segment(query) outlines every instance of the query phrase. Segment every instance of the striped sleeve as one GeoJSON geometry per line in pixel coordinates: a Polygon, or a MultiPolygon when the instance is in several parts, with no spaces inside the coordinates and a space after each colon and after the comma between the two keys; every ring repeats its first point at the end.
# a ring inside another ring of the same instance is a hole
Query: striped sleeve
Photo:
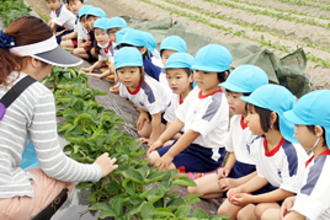
{"type": "Polygon", "coordinates": [[[101,177],[101,168],[95,164],[82,164],[73,160],[65,155],[59,144],[57,131],[56,112],[53,95],[48,89],[47,92],[40,94],[33,108],[33,119],[30,127],[28,128],[37,154],[41,169],[48,175],[56,179],[67,182],[94,181],[98,181],[101,177]]]}

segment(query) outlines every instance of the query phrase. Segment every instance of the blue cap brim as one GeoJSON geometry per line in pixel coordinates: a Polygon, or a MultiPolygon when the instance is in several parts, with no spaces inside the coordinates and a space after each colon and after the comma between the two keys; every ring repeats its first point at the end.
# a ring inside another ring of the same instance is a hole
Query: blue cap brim
{"type": "Polygon", "coordinates": [[[240,93],[249,93],[252,91],[248,91],[241,88],[229,82],[225,82],[227,81],[224,82],[219,84],[219,86],[220,86],[230,91],[240,93]]]}
{"type": "Polygon", "coordinates": [[[210,66],[197,65],[193,65],[192,68],[194,70],[198,70],[208,72],[217,72],[215,73],[226,71],[221,69],[216,68],[208,67],[210,66]]]}
{"type": "Polygon", "coordinates": [[[261,104],[259,103],[255,100],[249,96],[241,96],[240,98],[247,103],[257,106],[262,108],[266,108],[261,104]]]}
{"type": "Polygon", "coordinates": [[[286,119],[283,115],[278,114],[279,116],[279,123],[280,131],[283,137],[287,140],[294,143],[297,143],[298,141],[296,137],[294,137],[294,123],[293,123],[290,121],[286,120],[286,119]]]}
{"type": "Polygon", "coordinates": [[[326,141],[329,149],[330,147],[330,127],[328,128],[324,128],[326,133],[325,136],[326,134],[326,141]]]}
{"type": "Polygon", "coordinates": [[[297,116],[293,110],[289,110],[291,111],[284,112],[283,116],[284,116],[285,119],[295,124],[300,125],[308,125],[308,123],[307,123],[299,117],[297,116]]]}
{"type": "Polygon", "coordinates": [[[142,67],[142,65],[138,63],[125,63],[121,64],[115,67],[116,70],[124,67],[142,67]]]}

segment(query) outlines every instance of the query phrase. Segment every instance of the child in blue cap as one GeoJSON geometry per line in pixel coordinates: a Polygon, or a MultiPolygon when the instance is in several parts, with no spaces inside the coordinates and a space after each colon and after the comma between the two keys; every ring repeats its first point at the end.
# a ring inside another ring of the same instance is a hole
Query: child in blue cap
{"type": "Polygon", "coordinates": [[[169,102],[170,98],[164,87],[160,83],[149,76],[144,74],[143,59],[139,50],[133,47],[125,47],[118,50],[114,57],[114,60],[117,76],[120,82],[119,89],[119,95],[134,103],[140,112],[140,114],[137,123],[137,128],[139,136],[143,138],[149,138],[149,143],[152,144],[159,136],[161,132],[165,129],[165,125],[161,123],[163,114],[169,102]]]}
{"type": "Polygon", "coordinates": [[[152,77],[153,78],[158,81],[159,79],[159,75],[161,71],[161,68],[152,63],[151,57],[149,56],[148,51],[145,32],[139,30],[133,29],[129,29],[125,34],[121,40],[120,45],[118,45],[119,48],[126,47],[136,47],[141,53],[143,57],[143,64],[145,71],[145,73],[152,77]]]}
{"type": "Polygon", "coordinates": [[[108,26],[108,34],[110,39],[112,43],[112,47],[114,51],[115,49],[117,44],[116,35],[117,32],[125,28],[127,28],[127,24],[125,20],[123,18],[119,17],[113,17],[109,19],[108,26]]]}
{"type": "MultiPolygon", "coordinates": [[[[248,174],[255,172],[255,164],[246,148],[246,144],[255,136],[252,134],[245,121],[246,111],[246,103],[239,97],[248,96],[256,89],[263,85],[268,84],[268,78],[266,73],[259,67],[252,65],[242,65],[237,68],[231,73],[226,81],[219,85],[226,90],[226,95],[230,109],[234,115],[232,117],[230,121],[230,126],[229,133],[226,139],[225,144],[226,151],[230,153],[224,166],[220,168],[215,172],[202,177],[195,180],[197,186],[193,187],[188,187],[188,192],[193,193],[202,194],[204,198],[220,198],[222,194],[231,188],[244,183],[251,175],[248,174]]],[[[190,178],[195,179],[192,175],[190,178]]]]}
{"type": "Polygon", "coordinates": [[[232,57],[229,51],[223,46],[214,44],[210,44],[200,49],[197,53],[195,59],[195,63],[192,68],[195,70],[193,76],[198,86],[193,89],[185,100],[176,111],[176,118],[151,147],[149,152],[150,164],[156,166],[161,170],[178,169],[182,172],[206,172],[214,170],[220,166],[224,158],[224,140],[227,135],[228,124],[229,120],[229,107],[225,96],[218,83],[223,82],[228,74],[232,61],[232,57]],[[170,139],[184,127],[184,132],[182,136],[170,146],[162,147],[165,142],[170,139]]]}
{"type": "Polygon", "coordinates": [[[305,173],[300,190],[297,194],[297,196],[288,198],[284,201],[280,215],[273,215],[275,219],[295,220],[304,219],[330,219],[330,202],[329,198],[330,192],[330,180],[329,176],[330,170],[330,152],[329,148],[330,138],[330,90],[318,90],[309,93],[300,98],[294,108],[290,111],[284,113],[284,117],[288,120],[296,124],[295,131],[295,135],[302,146],[308,151],[313,153],[309,160],[306,161],[305,168],[306,166],[305,173]]]}
{"type": "Polygon", "coordinates": [[[246,182],[236,187],[229,190],[227,194],[228,199],[224,201],[218,210],[218,214],[228,214],[233,219],[243,219],[248,216],[254,219],[261,219],[266,209],[279,208],[282,201],[286,198],[293,195],[298,192],[302,179],[304,167],[304,162],[307,156],[306,152],[299,146],[295,146],[293,135],[293,123],[291,123],[284,118],[283,113],[292,109],[295,103],[295,98],[289,90],[282,86],[269,84],[259,87],[249,96],[240,98],[248,104],[246,120],[253,135],[257,135],[246,147],[256,165],[257,174],[246,182]],[[266,190],[254,194],[250,194],[266,186],[266,190]]]}
{"type": "Polygon", "coordinates": [[[111,45],[112,45],[109,37],[107,33],[108,27],[108,23],[109,19],[107,18],[100,18],[95,21],[93,28],[93,30],[95,37],[95,44],[94,49],[97,56],[98,54],[98,61],[89,67],[81,68],[81,70],[86,71],[90,77],[91,76],[101,78],[105,76],[110,75],[110,62],[112,62],[112,58],[113,54],[112,54],[110,49],[111,45]],[[104,67],[106,66],[108,67],[102,74],[92,73],[95,69],[101,69],[99,68],[104,67]]]}
{"type": "Polygon", "coordinates": [[[89,28],[87,23],[86,20],[86,16],[87,12],[94,6],[89,5],[85,5],[79,10],[78,15],[79,23],[78,21],[77,32],[77,48],[73,49],[72,53],[77,56],[84,59],[89,60],[93,60],[93,57],[90,51],[92,43],[90,40],[90,37],[88,33],[89,28]]]}
{"type": "MultiPolygon", "coordinates": [[[[159,50],[160,51],[160,55],[163,66],[165,66],[167,61],[170,57],[173,54],[179,52],[185,53],[187,52],[187,48],[186,43],[182,38],[176,35],[172,35],[167,37],[161,42],[159,50]]],[[[168,81],[166,77],[167,76],[165,70],[164,72],[164,68],[160,74],[159,79],[159,80],[162,84],[167,86],[168,88],[169,86],[168,81]]]]}
{"type": "Polygon", "coordinates": [[[74,28],[74,24],[76,19],[76,17],[72,12],[67,9],[65,5],[63,5],[61,0],[47,0],[47,5],[51,12],[50,14],[50,18],[51,18],[48,24],[53,31],[55,33],[58,44],[60,44],[63,36],[72,32],[74,28]]]}

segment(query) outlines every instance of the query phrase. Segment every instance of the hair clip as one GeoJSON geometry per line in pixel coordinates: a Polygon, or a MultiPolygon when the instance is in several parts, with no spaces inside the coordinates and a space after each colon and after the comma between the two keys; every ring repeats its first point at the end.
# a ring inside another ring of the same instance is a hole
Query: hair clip
{"type": "Polygon", "coordinates": [[[5,49],[7,50],[11,49],[11,48],[16,46],[16,44],[15,39],[11,36],[4,33],[3,30],[0,30],[0,47],[5,49]]]}

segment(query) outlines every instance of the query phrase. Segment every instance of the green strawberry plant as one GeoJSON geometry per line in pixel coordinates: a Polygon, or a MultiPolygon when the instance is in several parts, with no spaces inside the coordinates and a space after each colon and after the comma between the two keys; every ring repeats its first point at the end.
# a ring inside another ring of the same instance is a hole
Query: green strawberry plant
{"type": "Polygon", "coordinates": [[[106,109],[95,101],[95,96],[107,94],[105,92],[92,89],[87,86],[87,75],[74,68],[67,68],[53,67],[52,73],[42,82],[54,91],[60,124],[58,130],[69,143],[64,150],[69,151],[72,158],[83,163],[93,163],[97,157],[105,152],[116,158],[119,168],[106,177],[95,183],[89,182],[80,183],[77,187],[81,189],[86,189],[90,191],[88,198],[90,205],[90,210],[101,210],[99,218],[110,218],[126,220],[133,219],[230,219],[225,216],[217,216],[209,217],[204,211],[199,209],[192,211],[190,205],[199,201],[199,195],[194,194],[183,197],[179,194],[172,192],[174,187],[181,186],[195,186],[194,182],[187,177],[177,177],[178,171],[174,170],[163,172],[158,171],[156,167],[148,167],[148,161],[144,156],[147,150],[141,147],[141,143],[117,128],[126,122],[112,110],[106,109]]]}

